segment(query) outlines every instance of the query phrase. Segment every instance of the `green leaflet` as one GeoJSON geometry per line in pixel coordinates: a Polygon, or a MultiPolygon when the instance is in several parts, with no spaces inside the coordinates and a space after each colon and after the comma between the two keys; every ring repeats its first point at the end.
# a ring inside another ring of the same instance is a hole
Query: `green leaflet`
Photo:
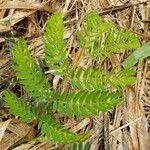
{"type": "Polygon", "coordinates": [[[73,133],[68,130],[64,128],[65,127],[55,121],[52,117],[45,115],[44,115],[40,117],[40,123],[39,128],[41,128],[41,131],[43,135],[47,135],[45,136],[52,140],[56,142],[61,143],[67,144],[77,142],[81,142],[87,139],[90,135],[90,133],[89,132],[82,134],[77,134],[73,133]]]}
{"type": "MultiPolygon", "coordinates": [[[[86,50],[86,52],[90,54],[92,58],[101,57],[102,57],[102,54],[100,53],[98,48],[101,44],[102,43],[98,42],[102,37],[101,38],[102,34],[103,33],[110,30],[113,26],[112,24],[103,22],[100,18],[98,14],[94,12],[89,12],[91,13],[88,13],[82,26],[81,31],[80,30],[77,34],[79,41],[79,45],[82,49],[86,50]]],[[[103,53],[105,53],[104,51],[103,53]]]]}
{"type": "Polygon", "coordinates": [[[49,62],[50,69],[52,70],[52,74],[57,75],[55,74],[64,75],[67,70],[68,64],[67,55],[65,50],[64,41],[64,28],[63,23],[62,14],[58,12],[56,12],[53,16],[49,18],[47,24],[45,28],[44,37],[44,43],[45,57],[47,61],[48,62],[49,62]]]}
{"type": "Polygon", "coordinates": [[[62,115],[66,115],[70,117],[71,117],[74,115],[76,115],[78,117],[83,117],[81,116],[88,117],[94,115],[98,115],[100,111],[107,111],[112,108],[116,105],[122,101],[122,100],[121,96],[119,92],[111,92],[111,93],[107,91],[94,91],[90,92],[86,91],[79,91],[81,92],[74,92],[68,93],[66,92],[62,93],[62,94],[57,92],[52,94],[54,95],[52,96],[53,100],[53,111],[57,111],[62,115]]]}
{"type": "Polygon", "coordinates": [[[138,48],[129,56],[128,57],[122,64],[125,69],[131,68],[132,67],[140,60],[149,56],[150,56],[150,42],[147,43],[142,46],[143,47],[138,48]]]}
{"type": "Polygon", "coordinates": [[[10,112],[17,116],[21,117],[22,120],[28,122],[30,122],[36,118],[36,114],[34,108],[30,105],[26,103],[21,99],[17,98],[17,96],[13,93],[10,91],[8,90],[4,92],[4,97],[5,95],[4,99],[6,103],[6,104],[9,108],[10,112]]]}
{"type": "Polygon", "coordinates": [[[50,97],[50,94],[49,85],[46,80],[46,78],[41,69],[36,66],[35,62],[31,56],[26,43],[25,44],[25,40],[23,38],[19,38],[18,42],[14,45],[13,51],[12,54],[13,54],[14,68],[16,72],[16,76],[18,77],[19,81],[20,84],[24,86],[25,90],[28,92],[31,97],[33,97],[37,98],[37,100],[41,101],[45,101],[47,97],[50,97]]]}
{"type": "Polygon", "coordinates": [[[131,32],[124,29],[116,29],[114,25],[109,23],[103,22],[97,13],[93,12],[90,13],[86,15],[85,21],[82,26],[80,31],[77,34],[79,41],[79,46],[86,51],[86,53],[92,57],[94,59],[102,58],[103,59],[110,56],[111,53],[119,53],[123,51],[121,50],[128,49],[133,49],[139,47],[140,43],[139,42],[139,38],[137,37],[131,32]]]}

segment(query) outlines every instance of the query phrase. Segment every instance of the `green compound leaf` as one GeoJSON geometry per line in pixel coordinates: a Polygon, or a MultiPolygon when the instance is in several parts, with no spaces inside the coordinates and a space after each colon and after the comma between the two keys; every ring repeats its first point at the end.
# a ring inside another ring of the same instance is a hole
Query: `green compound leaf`
{"type": "Polygon", "coordinates": [[[119,69],[114,69],[108,72],[101,71],[99,68],[94,68],[90,67],[86,69],[79,68],[73,71],[72,72],[70,79],[70,82],[73,89],[77,89],[83,91],[81,90],[92,91],[106,89],[106,87],[111,86],[114,88],[119,89],[123,88],[126,86],[134,84],[136,80],[135,75],[135,71],[130,69],[123,69],[117,70],[119,69]]]}
{"type": "Polygon", "coordinates": [[[81,31],[78,32],[77,35],[79,39],[79,44],[80,48],[84,49],[88,55],[89,54],[93,59],[101,58],[103,59],[110,56],[111,53],[119,53],[123,51],[121,50],[128,49],[133,49],[139,47],[140,43],[139,42],[139,38],[137,37],[131,32],[124,29],[118,29],[112,24],[102,21],[98,14],[94,12],[88,13],[83,24],[81,28],[81,31]]]}
{"type": "Polygon", "coordinates": [[[12,54],[13,54],[14,68],[15,69],[17,78],[19,79],[19,83],[24,86],[25,89],[31,97],[35,97],[36,98],[40,101],[45,101],[48,96],[49,98],[50,94],[49,85],[46,79],[46,77],[43,73],[41,69],[36,65],[34,60],[31,56],[26,43],[24,39],[23,38],[19,38],[18,42],[14,45],[14,48],[12,54]]]}
{"type": "Polygon", "coordinates": [[[30,122],[36,118],[36,114],[34,108],[30,105],[26,103],[21,99],[17,98],[17,96],[13,93],[10,91],[8,90],[4,92],[4,97],[5,95],[4,99],[6,103],[6,104],[9,108],[10,112],[12,113],[16,116],[22,117],[21,118],[22,120],[28,122],[30,122]]]}
{"type": "MultiPolygon", "coordinates": [[[[44,37],[44,48],[46,61],[50,68],[51,74],[63,77],[61,84],[55,92],[51,90],[45,75],[39,65],[37,65],[31,56],[26,43],[23,38],[20,38],[14,47],[13,53],[14,67],[19,82],[24,88],[32,99],[38,101],[29,101],[31,104],[17,97],[12,92],[8,91],[4,92],[5,97],[4,98],[7,105],[12,113],[25,121],[30,122],[36,118],[39,122],[39,128],[42,134],[37,140],[46,141],[52,140],[57,143],[67,144],[81,142],[73,146],[73,149],[80,149],[85,148],[82,143],[85,140],[90,136],[89,132],[82,134],[76,134],[71,132],[53,118],[55,112],[60,114],[60,116],[67,116],[88,117],[99,114],[101,112],[110,110],[122,101],[122,95],[120,91],[126,86],[134,84],[135,80],[135,74],[133,70],[127,68],[146,56],[149,56],[149,45],[145,46],[143,50],[134,53],[133,59],[129,60],[123,64],[125,69],[119,69],[115,68],[110,71],[106,72],[95,67],[95,65],[86,69],[78,68],[78,66],[72,68],[69,65],[68,57],[65,49],[64,40],[64,31],[63,18],[61,13],[56,12],[53,16],[49,18],[45,28],[44,37]],[[70,92],[66,92],[64,87],[70,83],[71,87],[70,92]],[[49,99],[52,101],[47,102],[49,99]]],[[[133,49],[139,46],[139,40],[132,32],[122,29],[117,29],[113,24],[102,21],[98,14],[94,12],[89,12],[86,17],[79,33],[78,31],[78,36],[80,48],[83,50],[83,55],[87,55],[95,60],[108,57],[113,53],[119,53],[126,49],[133,49]]]]}
{"type": "Polygon", "coordinates": [[[46,136],[49,140],[53,140],[55,142],[59,143],[68,144],[72,143],[85,141],[90,135],[90,133],[89,132],[82,134],[77,134],[73,133],[68,130],[64,128],[64,126],[56,122],[52,117],[45,115],[44,115],[40,117],[40,121],[39,128],[41,128],[41,133],[46,136]]]}
{"type": "Polygon", "coordinates": [[[49,18],[45,28],[44,37],[44,43],[45,57],[47,61],[49,64],[51,71],[52,69],[52,74],[57,75],[57,74],[61,75],[65,74],[66,70],[67,70],[68,62],[67,55],[65,50],[64,41],[64,27],[63,23],[62,14],[58,12],[56,12],[53,16],[49,18]]]}
{"type": "Polygon", "coordinates": [[[107,91],[94,91],[90,92],[86,91],[81,91],[74,93],[76,92],[66,93],[68,92],[60,93],[59,92],[53,93],[52,99],[53,97],[53,109],[54,113],[56,111],[60,113],[62,115],[66,115],[70,117],[71,117],[74,115],[76,115],[78,117],[89,117],[94,115],[98,115],[100,111],[107,111],[111,109],[115,106],[122,101],[122,100],[121,96],[119,92],[114,92],[110,93],[107,91]]]}
{"type": "Polygon", "coordinates": [[[80,30],[77,34],[79,40],[79,44],[80,48],[84,49],[86,52],[90,54],[92,58],[100,57],[103,55],[96,49],[98,49],[97,47],[101,45],[101,43],[97,41],[101,39],[102,33],[108,31],[113,28],[113,26],[112,24],[103,22],[99,16],[96,12],[91,12],[86,15],[85,20],[81,28],[81,32],[80,30]]]}

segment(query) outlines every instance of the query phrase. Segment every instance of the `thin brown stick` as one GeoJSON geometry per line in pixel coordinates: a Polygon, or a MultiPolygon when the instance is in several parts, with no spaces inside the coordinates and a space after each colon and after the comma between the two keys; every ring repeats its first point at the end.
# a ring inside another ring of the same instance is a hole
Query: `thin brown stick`
{"type": "Polygon", "coordinates": [[[104,126],[104,144],[105,150],[110,150],[110,145],[109,138],[110,140],[109,133],[109,121],[108,114],[106,111],[104,114],[103,112],[104,126]]]}
{"type": "Polygon", "coordinates": [[[110,132],[111,135],[129,126],[133,124],[142,119],[142,117],[140,117],[136,119],[131,122],[128,123],[118,128],[111,131],[110,132]]]}
{"type": "Polygon", "coordinates": [[[123,10],[131,7],[140,5],[145,4],[150,1],[148,0],[147,1],[141,2],[134,4],[129,3],[129,4],[117,6],[115,7],[110,7],[103,11],[98,14],[101,15],[105,15],[109,13],[111,13],[117,11],[122,11],[123,10]]]}

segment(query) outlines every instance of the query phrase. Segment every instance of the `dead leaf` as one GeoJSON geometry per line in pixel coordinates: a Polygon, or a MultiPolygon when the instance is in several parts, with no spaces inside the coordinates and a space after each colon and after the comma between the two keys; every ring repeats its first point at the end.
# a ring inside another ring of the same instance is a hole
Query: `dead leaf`
{"type": "Polygon", "coordinates": [[[7,128],[7,127],[11,120],[7,120],[6,122],[1,122],[0,125],[0,141],[1,141],[7,128]]]}
{"type": "Polygon", "coordinates": [[[2,122],[0,125],[0,150],[6,150],[15,145],[18,143],[21,143],[27,140],[30,140],[34,138],[36,134],[36,130],[32,127],[27,124],[20,121],[16,119],[12,119],[14,120],[9,120],[5,122],[2,122]]]}
{"type": "Polygon", "coordinates": [[[28,10],[26,9],[30,10],[28,9],[33,10],[44,10],[49,12],[53,12],[52,11],[51,7],[47,7],[49,6],[44,3],[35,2],[27,1],[10,1],[8,0],[6,1],[7,0],[3,1],[0,5],[0,9],[24,9],[28,10]]]}

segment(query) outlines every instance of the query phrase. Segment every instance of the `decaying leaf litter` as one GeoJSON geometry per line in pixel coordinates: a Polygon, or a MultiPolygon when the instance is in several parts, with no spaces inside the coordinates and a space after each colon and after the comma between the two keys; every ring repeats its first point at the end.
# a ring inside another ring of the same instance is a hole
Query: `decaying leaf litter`
{"type": "MultiPolygon", "coordinates": [[[[57,10],[62,12],[64,16],[65,30],[65,38],[68,50],[70,53],[70,59],[75,60],[77,54],[76,51],[76,38],[73,34],[78,30],[79,30],[86,12],[91,10],[95,10],[107,21],[114,21],[116,25],[124,28],[128,28],[141,37],[141,45],[150,40],[150,2],[143,0],[134,0],[128,1],[110,0],[88,0],[74,0],[58,1],[52,0],[40,2],[41,1],[23,1],[19,0],[7,1],[2,0],[0,3],[0,45],[1,49],[0,54],[0,91],[2,95],[4,89],[11,87],[16,93],[21,95],[23,91],[16,83],[14,78],[14,73],[10,70],[11,66],[11,57],[10,55],[12,40],[22,35],[28,42],[32,54],[39,64],[40,63],[38,58],[42,56],[43,52],[42,35],[44,26],[48,16],[57,10]]],[[[90,149],[142,149],[144,150],[149,149],[149,143],[150,107],[150,85],[150,58],[143,59],[145,60],[140,60],[136,66],[137,74],[137,81],[134,87],[127,87],[124,91],[124,95],[125,99],[123,104],[116,107],[115,109],[108,113],[100,114],[99,117],[81,120],[62,118],[59,120],[74,132],[80,132],[91,129],[95,131],[95,133],[90,140],[90,149]]],[[[63,145],[53,144],[52,142],[46,143],[38,143],[32,140],[38,134],[36,128],[36,123],[26,125],[28,124],[21,123],[9,114],[6,108],[5,109],[2,102],[0,103],[2,106],[0,113],[1,117],[0,138],[1,140],[0,149],[7,149],[11,147],[16,147],[13,149],[64,149],[63,145]],[[13,126],[14,121],[18,127],[18,132],[13,126]],[[31,132],[27,132],[29,127],[31,132]],[[26,130],[26,133],[22,132],[26,130]],[[19,138],[16,137],[17,134],[19,138]]],[[[130,54],[126,51],[121,55],[114,55],[111,59],[117,66],[130,54]]],[[[53,86],[56,88],[60,78],[56,76],[53,81],[53,86]]],[[[103,64],[106,69],[111,68],[109,60],[103,64]]],[[[85,62],[82,62],[82,65],[85,65],[91,61],[85,58],[85,62]]],[[[2,96],[0,99],[2,101],[2,96]]]]}

